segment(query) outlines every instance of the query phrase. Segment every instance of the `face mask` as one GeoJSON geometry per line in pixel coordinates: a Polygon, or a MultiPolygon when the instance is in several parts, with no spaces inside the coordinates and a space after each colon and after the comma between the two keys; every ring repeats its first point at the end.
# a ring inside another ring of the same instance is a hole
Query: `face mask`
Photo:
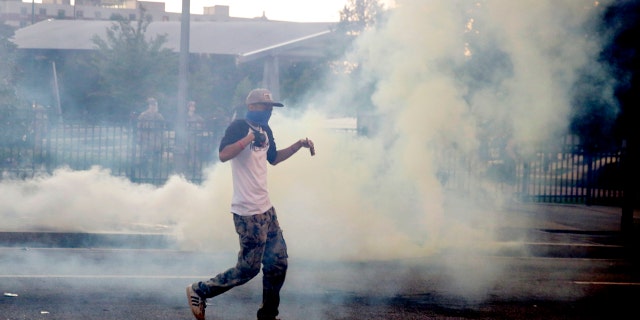
{"type": "Polygon", "coordinates": [[[267,126],[272,113],[272,110],[256,111],[258,110],[249,110],[246,115],[246,119],[261,125],[267,126]]]}

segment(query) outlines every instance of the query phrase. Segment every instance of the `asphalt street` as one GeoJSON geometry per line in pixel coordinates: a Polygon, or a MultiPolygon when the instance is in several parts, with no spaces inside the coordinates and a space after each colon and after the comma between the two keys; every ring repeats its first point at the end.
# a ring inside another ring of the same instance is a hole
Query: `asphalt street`
{"type": "MultiPolygon", "coordinates": [[[[528,239],[523,246],[508,246],[489,252],[459,250],[418,258],[387,261],[314,261],[291,257],[288,277],[282,292],[281,318],[285,320],[394,319],[638,319],[637,299],[640,294],[640,275],[637,260],[619,241],[616,212],[600,208],[550,207],[545,210],[547,216],[528,214],[527,208],[520,208],[519,218],[504,223],[502,233],[506,244],[512,233],[522,234],[521,223],[526,222],[528,239]],[[574,217],[580,213],[579,223],[574,217]]],[[[193,319],[185,298],[185,286],[194,281],[206,279],[235,263],[235,253],[188,252],[166,248],[122,248],[110,242],[102,248],[94,246],[100,242],[92,240],[93,247],[73,246],[68,234],[63,246],[23,246],[5,241],[0,251],[0,319],[88,319],[193,319]]],[[[261,281],[259,277],[208,302],[207,319],[231,320],[254,319],[261,297],[261,281]]],[[[6,240],[17,235],[4,235],[6,240]]]]}
{"type": "MultiPolygon", "coordinates": [[[[482,274],[480,278],[457,279],[452,277],[450,260],[462,257],[441,255],[428,258],[399,261],[343,262],[291,261],[288,279],[282,293],[281,319],[631,319],[638,315],[634,301],[640,294],[640,278],[634,263],[623,259],[553,258],[512,256],[468,257],[463,259],[477,259],[477,264],[465,263],[464,269],[454,274],[482,274]]],[[[220,270],[235,261],[233,255],[216,255],[165,250],[35,249],[5,248],[0,251],[0,260],[3,266],[0,276],[0,287],[4,294],[0,301],[0,319],[191,319],[184,292],[185,286],[194,281],[208,278],[207,270],[220,270]]],[[[260,303],[261,281],[258,277],[247,284],[209,301],[208,319],[252,319],[260,303]]]]}

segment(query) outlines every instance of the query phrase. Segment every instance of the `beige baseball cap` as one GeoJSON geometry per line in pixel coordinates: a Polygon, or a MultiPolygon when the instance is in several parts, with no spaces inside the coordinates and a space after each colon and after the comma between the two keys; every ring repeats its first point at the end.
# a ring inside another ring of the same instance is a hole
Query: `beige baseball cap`
{"type": "Polygon", "coordinates": [[[283,107],[284,105],[282,103],[274,101],[272,97],[272,93],[267,89],[262,88],[258,88],[251,91],[248,95],[246,99],[246,105],[255,104],[265,104],[278,107],[283,107]]]}

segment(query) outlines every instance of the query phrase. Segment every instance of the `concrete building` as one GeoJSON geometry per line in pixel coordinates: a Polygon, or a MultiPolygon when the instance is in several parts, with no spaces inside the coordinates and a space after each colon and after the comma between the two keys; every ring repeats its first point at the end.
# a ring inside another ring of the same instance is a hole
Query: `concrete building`
{"type": "MultiPolygon", "coordinates": [[[[315,59],[325,54],[323,48],[327,47],[333,36],[336,23],[308,23],[272,21],[262,17],[252,19],[229,17],[229,6],[214,6],[204,8],[204,15],[190,15],[190,44],[189,53],[199,55],[233,55],[238,64],[256,60],[262,61],[264,68],[262,85],[271,89],[275,97],[279,97],[279,70],[282,65],[302,60],[315,59]]],[[[168,40],[165,47],[180,52],[181,13],[165,13],[165,5],[161,2],[126,0],[76,0],[76,5],[69,5],[70,0],[43,0],[42,4],[25,3],[18,0],[0,2],[0,16],[5,23],[11,23],[20,25],[15,34],[14,41],[20,50],[95,50],[92,37],[96,35],[104,38],[108,28],[113,22],[108,19],[115,13],[135,21],[138,12],[136,6],[143,5],[153,18],[146,35],[153,37],[166,34],[168,40]]]]}
{"type": "MultiPolygon", "coordinates": [[[[77,0],[72,4],[71,0],[42,0],[42,3],[28,2],[22,2],[22,0],[1,0],[0,5],[0,22],[19,28],[25,27],[38,22],[51,19],[62,20],[109,20],[116,14],[135,21],[138,14],[138,6],[142,6],[147,10],[146,14],[151,15],[153,21],[180,21],[182,13],[166,12],[165,3],[161,2],[129,0],[77,0]]],[[[252,20],[244,18],[233,18],[229,16],[229,6],[216,5],[203,8],[204,14],[191,14],[191,21],[218,21],[241,20],[252,20]]]]}
{"type": "MultiPolygon", "coordinates": [[[[316,59],[326,54],[325,49],[332,40],[334,23],[304,23],[247,19],[243,21],[196,21],[190,23],[190,40],[189,53],[193,55],[223,55],[235,57],[236,63],[240,64],[250,61],[261,61],[264,67],[262,85],[271,89],[275,97],[279,97],[280,82],[279,75],[280,66],[303,60],[316,59]]],[[[112,25],[114,21],[60,20],[47,20],[17,30],[14,37],[14,42],[20,50],[40,50],[85,51],[96,49],[92,39],[95,35],[105,38],[107,29],[112,25]]],[[[167,35],[167,41],[164,47],[179,53],[181,25],[180,21],[166,21],[164,22],[152,22],[147,29],[147,36],[152,37],[167,35]]]]}

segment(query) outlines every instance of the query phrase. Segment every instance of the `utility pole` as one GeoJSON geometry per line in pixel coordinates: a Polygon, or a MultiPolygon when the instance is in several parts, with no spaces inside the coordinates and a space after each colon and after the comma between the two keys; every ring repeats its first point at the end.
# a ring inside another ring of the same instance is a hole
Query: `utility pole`
{"type": "Polygon", "coordinates": [[[189,43],[190,31],[190,0],[182,0],[181,29],[180,42],[179,69],[177,117],[175,126],[176,140],[176,169],[178,173],[184,173],[186,169],[186,112],[185,108],[186,104],[188,88],[189,43]]]}

